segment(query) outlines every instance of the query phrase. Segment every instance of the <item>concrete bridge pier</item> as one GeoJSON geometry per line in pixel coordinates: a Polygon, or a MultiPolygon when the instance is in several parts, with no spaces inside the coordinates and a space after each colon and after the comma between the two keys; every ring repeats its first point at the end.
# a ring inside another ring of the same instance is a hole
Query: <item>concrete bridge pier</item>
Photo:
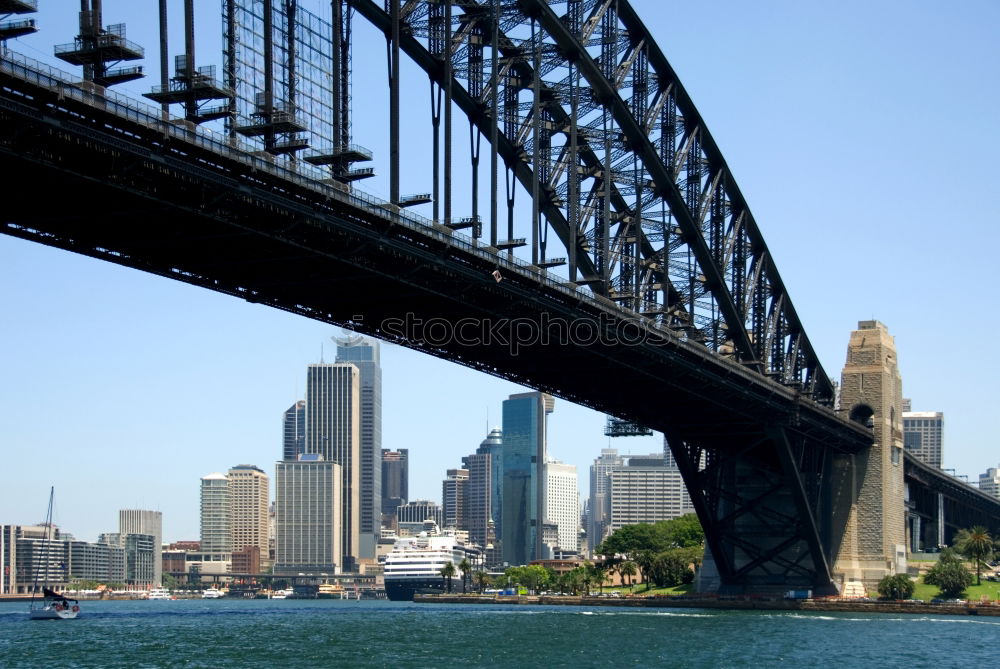
{"type": "Polygon", "coordinates": [[[852,332],[840,385],[839,407],[851,420],[870,426],[873,431],[874,443],[870,448],[853,455],[832,455],[828,480],[828,525],[825,529],[834,579],[843,594],[857,592],[859,582],[871,593],[884,576],[906,572],[906,518],[904,496],[904,465],[902,427],[902,389],[894,340],[883,323],[873,320],[859,322],[858,329],[852,332]]]}

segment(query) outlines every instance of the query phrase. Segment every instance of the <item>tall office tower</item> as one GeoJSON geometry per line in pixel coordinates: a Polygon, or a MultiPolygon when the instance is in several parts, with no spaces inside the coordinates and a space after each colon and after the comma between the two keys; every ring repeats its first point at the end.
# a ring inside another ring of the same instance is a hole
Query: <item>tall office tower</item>
{"type": "Polygon", "coordinates": [[[635,465],[631,460],[627,466],[617,467],[608,474],[606,533],[610,533],[625,525],[640,523],[648,523],[675,518],[694,511],[678,469],[659,465],[650,466],[651,461],[663,462],[662,456],[637,458],[635,465]]]}
{"type": "Polygon", "coordinates": [[[253,465],[241,464],[230,469],[228,475],[230,506],[231,552],[237,552],[253,546],[257,548],[260,556],[260,564],[268,561],[269,478],[263,470],[253,465]]]}
{"type": "Polygon", "coordinates": [[[228,478],[224,474],[218,473],[213,473],[201,478],[201,551],[206,552],[231,552],[230,504],[228,478]]]}
{"type": "Polygon", "coordinates": [[[502,502],[503,480],[503,433],[501,427],[494,427],[476,450],[476,454],[485,454],[490,456],[490,491],[489,512],[494,524],[494,531],[499,539],[502,531],[502,502]]]}
{"type": "Polygon", "coordinates": [[[503,402],[503,457],[502,526],[501,535],[503,560],[511,565],[523,565],[543,555],[541,525],[544,519],[544,485],[542,471],[546,458],[546,416],[554,410],[554,399],[549,395],[539,392],[513,394],[503,402]]]}
{"type": "Polygon", "coordinates": [[[941,468],[943,464],[943,412],[920,412],[904,411],[902,414],[905,449],[926,464],[941,468]]]}
{"type": "Polygon", "coordinates": [[[465,507],[466,493],[470,472],[466,469],[447,469],[447,477],[442,484],[442,513],[444,526],[462,530],[468,530],[465,520],[465,507]]]}
{"type": "Polygon", "coordinates": [[[342,491],[343,481],[342,467],[337,463],[326,459],[320,454],[302,454],[297,461],[280,461],[276,463],[275,574],[296,574],[302,572],[337,574],[343,570],[345,554],[341,544],[344,534],[342,529],[343,517],[342,491]]]}
{"type": "Polygon", "coordinates": [[[299,455],[305,452],[305,443],[306,413],[304,400],[299,400],[283,413],[283,459],[287,461],[295,461],[299,455]]]}
{"type": "Polygon", "coordinates": [[[587,535],[589,548],[591,552],[603,541],[607,524],[606,512],[607,508],[608,476],[613,469],[624,465],[624,460],[618,453],[617,449],[608,448],[601,450],[601,455],[594,460],[590,468],[590,492],[589,497],[587,535]]]}
{"type": "MultiPolygon", "coordinates": [[[[489,542],[488,535],[488,530],[492,515],[492,464],[493,456],[488,452],[478,452],[462,458],[463,468],[469,472],[465,495],[465,508],[464,513],[465,525],[469,532],[470,541],[486,549],[489,542]]],[[[484,450],[481,446],[479,450],[484,450]]]]}
{"type": "Polygon", "coordinates": [[[998,498],[1000,498],[1000,468],[989,468],[987,471],[979,476],[979,489],[983,492],[998,498]]]}
{"type": "Polygon", "coordinates": [[[400,449],[396,451],[382,449],[381,459],[382,477],[382,501],[381,510],[384,524],[394,517],[397,508],[408,501],[408,449],[400,449]]]}
{"type": "Polygon", "coordinates": [[[557,525],[557,547],[563,552],[579,552],[580,511],[578,478],[576,465],[565,464],[551,459],[545,463],[545,517],[545,522],[557,525]]]}
{"type": "Polygon", "coordinates": [[[339,563],[344,571],[355,571],[360,557],[360,375],[357,367],[350,363],[324,364],[309,364],[307,378],[306,417],[306,454],[322,454],[325,460],[340,464],[342,477],[341,495],[343,519],[340,527],[343,534],[340,544],[343,555],[339,563]]]}
{"type": "Polygon", "coordinates": [[[352,363],[360,370],[360,464],[359,513],[360,557],[375,560],[375,548],[380,534],[382,493],[381,488],[382,414],[382,380],[379,341],[356,337],[334,339],[338,345],[336,363],[352,363]]]}
{"type": "Polygon", "coordinates": [[[124,509],[119,511],[119,533],[124,536],[130,534],[145,534],[153,537],[153,548],[155,555],[152,566],[153,570],[152,583],[158,586],[162,584],[162,561],[158,558],[162,547],[162,513],[157,511],[134,509],[124,509]]]}

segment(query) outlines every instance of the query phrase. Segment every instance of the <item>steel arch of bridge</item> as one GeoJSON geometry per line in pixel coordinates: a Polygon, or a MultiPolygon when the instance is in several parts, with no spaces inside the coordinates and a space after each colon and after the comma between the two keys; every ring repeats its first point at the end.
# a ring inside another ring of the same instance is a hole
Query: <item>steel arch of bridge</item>
{"type": "MultiPolygon", "coordinates": [[[[834,392],[798,317],[756,223],[720,151],[672,68],[627,0],[572,0],[554,3],[541,0],[408,0],[399,5],[399,46],[454,102],[477,132],[488,139],[507,172],[532,196],[531,261],[544,266],[552,259],[546,232],[549,227],[565,250],[569,278],[702,344],[712,351],[805,392],[821,403],[832,404],[834,392]]],[[[392,48],[394,1],[353,0],[348,4],[385,34],[392,48]]],[[[503,243],[496,199],[500,184],[494,170],[489,243],[503,243]]],[[[515,237],[511,201],[508,213],[507,241],[515,237]]],[[[445,201],[445,223],[450,223],[450,205],[445,201]]]]}

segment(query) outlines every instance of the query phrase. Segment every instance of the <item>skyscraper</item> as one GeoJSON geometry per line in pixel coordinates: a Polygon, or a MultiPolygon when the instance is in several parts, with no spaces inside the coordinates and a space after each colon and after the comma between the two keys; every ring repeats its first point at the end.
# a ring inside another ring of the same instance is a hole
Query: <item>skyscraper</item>
{"type": "Polygon", "coordinates": [[[336,363],[353,363],[360,372],[360,456],[359,521],[360,554],[362,558],[374,560],[376,544],[380,533],[382,495],[381,486],[382,418],[382,383],[379,342],[354,336],[350,338],[334,338],[338,345],[336,363]]]}
{"type": "Polygon", "coordinates": [[[485,454],[490,456],[490,469],[489,490],[490,494],[489,513],[494,525],[494,531],[499,538],[502,528],[502,503],[503,481],[503,433],[501,427],[494,427],[476,450],[476,454],[485,454]]]}
{"type": "Polygon", "coordinates": [[[606,532],[611,532],[625,525],[640,523],[652,523],[662,520],[668,520],[694,511],[678,468],[664,466],[663,455],[657,454],[652,456],[629,458],[628,465],[613,468],[608,476],[606,532]]]}
{"type": "Polygon", "coordinates": [[[283,459],[287,461],[295,461],[299,455],[305,452],[305,430],[306,426],[305,419],[306,413],[304,400],[299,400],[283,413],[283,459]]]}
{"type": "Polygon", "coordinates": [[[943,464],[943,412],[922,412],[904,411],[902,414],[903,426],[904,446],[907,451],[925,463],[940,468],[943,464]]]}
{"type": "Polygon", "coordinates": [[[442,510],[444,527],[449,527],[461,530],[467,530],[465,519],[465,509],[466,493],[470,472],[466,469],[447,469],[447,477],[442,484],[442,510]]]}
{"type": "Polygon", "coordinates": [[[408,449],[400,449],[396,451],[382,449],[381,459],[382,477],[382,500],[381,511],[383,515],[383,524],[394,518],[397,508],[408,501],[408,449]]]}
{"type": "Polygon", "coordinates": [[[543,555],[541,525],[544,518],[544,488],[542,468],[546,458],[546,417],[554,409],[554,399],[549,395],[539,392],[513,394],[503,402],[503,465],[502,508],[502,559],[511,565],[522,565],[543,555]]]}
{"type": "Polygon", "coordinates": [[[587,538],[591,553],[603,541],[607,523],[607,510],[608,476],[613,469],[624,465],[624,459],[618,455],[617,449],[608,448],[601,450],[601,455],[594,460],[590,468],[590,490],[588,512],[587,538]]]}
{"type": "Polygon", "coordinates": [[[119,511],[119,533],[123,536],[130,534],[144,534],[152,537],[154,558],[151,565],[152,573],[152,583],[158,586],[162,584],[162,562],[159,557],[162,546],[162,513],[158,511],[135,509],[124,509],[119,511]]]}
{"type": "Polygon", "coordinates": [[[297,573],[307,571],[315,573],[338,573],[343,570],[345,553],[341,545],[342,538],[343,506],[341,497],[343,478],[341,465],[325,459],[321,454],[302,454],[297,461],[280,461],[276,463],[275,573],[297,573]]]}
{"type": "Polygon", "coordinates": [[[231,468],[228,473],[230,509],[231,552],[237,552],[252,546],[256,547],[260,556],[260,563],[266,563],[269,557],[268,546],[268,526],[269,478],[263,470],[253,465],[242,464],[231,468]]]}
{"type": "Polygon", "coordinates": [[[579,552],[580,513],[579,490],[576,465],[565,464],[551,459],[545,463],[545,483],[544,487],[545,509],[545,521],[555,525],[557,529],[557,543],[548,549],[558,547],[563,552],[579,552]]]}
{"type": "Polygon", "coordinates": [[[306,405],[306,454],[322,454],[324,460],[339,464],[342,477],[341,495],[342,521],[339,526],[343,534],[340,545],[343,555],[338,562],[345,571],[355,571],[360,554],[359,546],[360,510],[360,375],[357,367],[351,363],[324,364],[320,363],[308,366],[306,405]]]}
{"type": "Polygon", "coordinates": [[[465,492],[465,510],[464,514],[466,528],[469,532],[470,541],[485,549],[490,542],[488,531],[491,521],[495,517],[494,494],[499,501],[499,488],[494,483],[493,462],[499,459],[499,450],[502,444],[500,429],[494,429],[482,443],[475,453],[462,458],[463,468],[468,471],[468,481],[465,492]]]}
{"type": "Polygon", "coordinates": [[[228,480],[224,474],[218,473],[212,473],[201,478],[201,498],[200,502],[201,518],[201,550],[205,552],[231,552],[230,506],[228,480]]]}

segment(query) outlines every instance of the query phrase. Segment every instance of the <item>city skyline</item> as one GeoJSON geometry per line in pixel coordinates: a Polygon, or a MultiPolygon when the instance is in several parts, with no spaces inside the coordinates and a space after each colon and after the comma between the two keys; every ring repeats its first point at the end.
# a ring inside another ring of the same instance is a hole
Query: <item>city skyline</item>
{"type": "MultiPolygon", "coordinates": [[[[800,316],[830,377],[839,376],[851,330],[858,320],[873,317],[887,324],[897,341],[904,393],[922,410],[946,413],[945,462],[972,480],[999,460],[991,429],[988,378],[1000,358],[989,346],[946,345],[928,304],[948,304],[948,313],[977,314],[978,332],[989,332],[1000,317],[988,310],[990,254],[999,239],[985,197],[998,172],[992,159],[1000,145],[993,122],[998,93],[986,84],[999,49],[988,32],[1000,17],[992,4],[971,2],[956,10],[916,1],[906,11],[849,2],[832,9],[779,1],[766,7],[672,7],[669,16],[650,0],[633,3],[698,106],[754,211],[800,316]],[[930,137],[941,122],[941,107],[927,92],[931,82],[941,99],[958,100],[946,141],[930,137]],[[949,289],[945,276],[960,277],[964,290],[949,289]],[[675,32],[674,25],[698,25],[700,30],[675,32]]],[[[240,462],[256,463],[270,474],[281,453],[281,413],[304,395],[304,365],[320,360],[319,350],[334,328],[171,281],[15,239],[0,236],[0,264],[6,327],[0,339],[0,425],[14,480],[0,492],[4,522],[31,524],[40,520],[41,492],[56,484],[60,527],[90,541],[114,526],[117,509],[131,507],[163,511],[165,540],[197,537],[197,479],[240,462]],[[53,464],[40,468],[30,455],[46,452],[53,464]],[[87,491],[70,502],[72,489],[87,491]]],[[[411,499],[434,498],[445,468],[457,466],[499,421],[500,401],[527,389],[397,347],[383,345],[385,425],[383,447],[411,449],[411,499]]],[[[603,415],[562,402],[550,419],[549,454],[585,472],[602,447],[637,453],[656,451],[655,441],[603,438],[603,415]]],[[[72,39],[73,30],[42,2],[39,35],[9,42],[11,48],[52,63],[51,46],[72,39]]],[[[140,10],[107,0],[106,23],[127,22],[130,36],[152,53],[154,22],[142,26],[140,10]]],[[[372,149],[377,141],[359,118],[356,138],[372,149]]],[[[207,44],[198,50],[209,65],[220,58],[207,44]]],[[[375,179],[361,189],[383,196],[384,183],[375,179]]],[[[155,83],[149,77],[124,92],[147,89],[155,83]]],[[[202,22],[198,39],[215,28],[202,22]]]]}

